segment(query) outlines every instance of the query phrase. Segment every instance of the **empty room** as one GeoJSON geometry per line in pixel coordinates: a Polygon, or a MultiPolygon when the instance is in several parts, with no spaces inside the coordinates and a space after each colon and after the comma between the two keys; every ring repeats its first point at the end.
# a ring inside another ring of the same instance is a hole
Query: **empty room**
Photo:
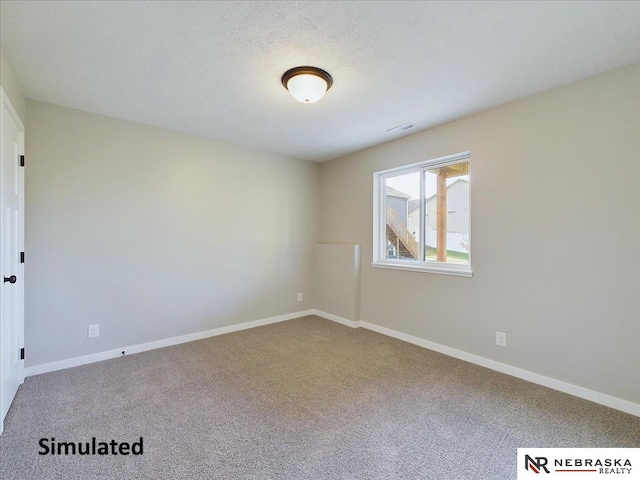
{"type": "Polygon", "coordinates": [[[0,225],[0,478],[10,480],[76,479],[490,479],[640,477],[640,1],[16,1],[0,0],[1,99],[0,225]]]}

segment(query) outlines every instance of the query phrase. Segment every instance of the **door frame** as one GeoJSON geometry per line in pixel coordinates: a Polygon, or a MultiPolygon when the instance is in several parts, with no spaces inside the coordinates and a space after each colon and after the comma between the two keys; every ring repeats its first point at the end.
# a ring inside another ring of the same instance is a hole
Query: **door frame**
{"type": "MultiPolygon", "coordinates": [[[[19,155],[24,155],[24,148],[25,128],[21,120],[2,86],[0,86],[1,108],[2,112],[6,114],[16,127],[19,134],[19,146],[18,144],[19,155]]],[[[18,279],[17,285],[18,291],[18,314],[19,344],[24,345],[24,264],[18,261],[18,272],[16,272],[18,279]]],[[[21,214],[19,220],[18,247],[19,251],[24,251],[24,227],[25,207],[24,168],[19,167],[19,179],[21,191],[20,206],[21,214]]],[[[20,384],[24,383],[24,359],[19,364],[19,372],[20,384]]],[[[0,434],[2,434],[4,427],[4,418],[0,418],[0,434]]],[[[1,118],[7,118],[3,115],[0,115],[1,118]]],[[[0,132],[3,131],[0,124],[0,132]]],[[[3,358],[0,354],[0,362],[3,358]]],[[[3,387],[0,382],[0,389],[3,387]]],[[[0,337],[0,347],[2,340],[0,337]]],[[[0,304],[2,299],[0,297],[0,304]]]]}

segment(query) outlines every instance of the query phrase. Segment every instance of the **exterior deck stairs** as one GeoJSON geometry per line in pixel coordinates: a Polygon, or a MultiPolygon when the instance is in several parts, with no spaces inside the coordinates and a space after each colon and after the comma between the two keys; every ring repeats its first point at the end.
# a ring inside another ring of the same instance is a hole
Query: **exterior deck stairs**
{"type": "Polygon", "coordinates": [[[387,239],[390,244],[395,246],[396,250],[399,254],[399,258],[410,258],[417,259],[419,256],[419,244],[406,226],[391,207],[387,207],[387,217],[386,231],[387,239]]]}

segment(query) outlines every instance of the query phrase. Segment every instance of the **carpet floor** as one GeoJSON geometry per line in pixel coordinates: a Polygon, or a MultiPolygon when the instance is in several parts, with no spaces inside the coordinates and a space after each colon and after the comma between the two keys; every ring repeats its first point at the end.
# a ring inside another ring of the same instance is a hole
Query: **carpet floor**
{"type": "Polygon", "coordinates": [[[6,417],[4,434],[0,438],[0,478],[5,479],[418,479],[516,479],[516,448],[521,447],[640,447],[640,418],[636,417],[362,329],[353,329],[312,316],[27,378],[6,417]],[[143,455],[40,455],[40,439],[53,437],[58,442],[116,441],[133,443],[143,438],[143,455]]]}

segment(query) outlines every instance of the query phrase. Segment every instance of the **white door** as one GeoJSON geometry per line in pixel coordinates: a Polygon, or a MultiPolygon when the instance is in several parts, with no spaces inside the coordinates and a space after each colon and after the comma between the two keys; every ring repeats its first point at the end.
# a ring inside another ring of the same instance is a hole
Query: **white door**
{"type": "Polygon", "coordinates": [[[0,166],[0,283],[0,349],[0,434],[3,430],[5,417],[19,386],[24,380],[24,362],[21,358],[24,334],[24,266],[21,261],[21,254],[23,246],[24,218],[24,169],[20,165],[20,158],[24,153],[24,128],[3,90],[1,90],[2,104],[0,124],[1,131],[0,140],[1,145],[0,166]]]}

